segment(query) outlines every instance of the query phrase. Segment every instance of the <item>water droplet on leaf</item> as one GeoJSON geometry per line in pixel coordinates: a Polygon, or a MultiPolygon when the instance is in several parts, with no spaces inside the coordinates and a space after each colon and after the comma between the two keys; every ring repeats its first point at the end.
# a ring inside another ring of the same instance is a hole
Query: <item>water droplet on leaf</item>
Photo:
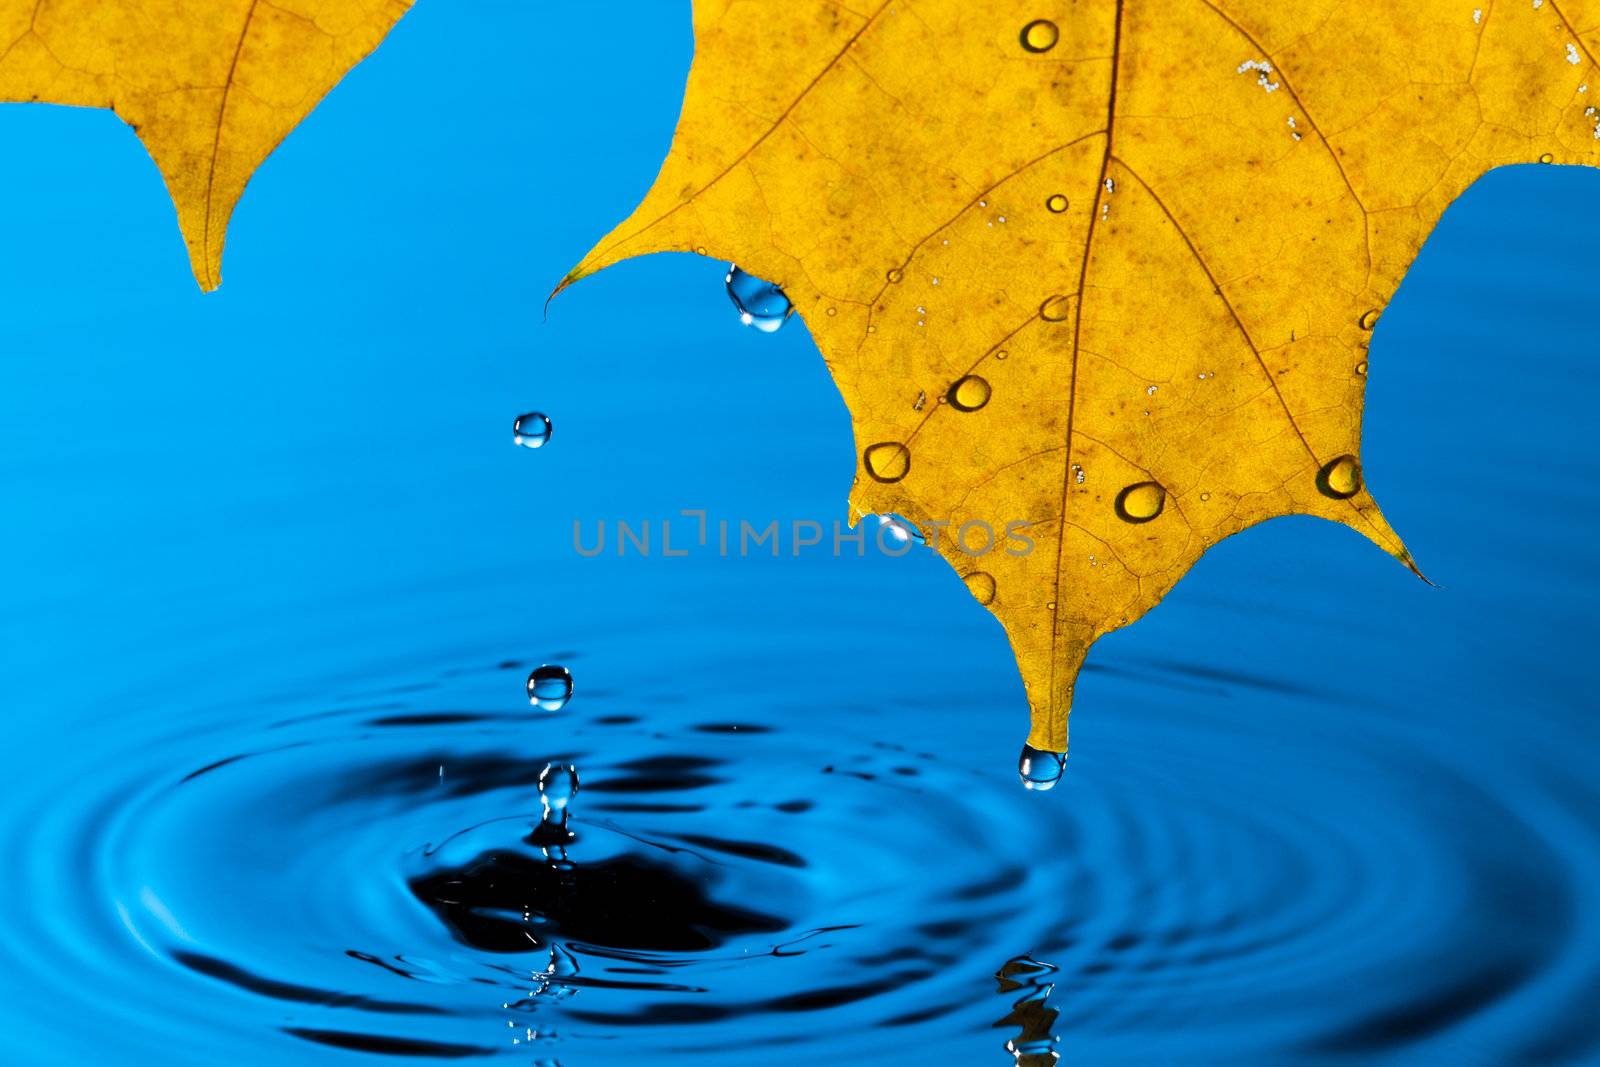
{"type": "Polygon", "coordinates": [[[1380,316],[1381,312],[1377,309],[1371,309],[1364,313],[1361,317],[1359,321],[1360,328],[1368,331],[1373,330],[1380,316]]]}
{"type": "Polygon", "coordinates": [[[996,597],[996,584],[994,578],[988,573],[979,571],[968,574],[963,579],[970,592],[981,605],[990,605],[996,597]]]}
{"type": "Polygon", "coordinates": [[[551,421],[545,414],[537,412],[531,412],[517,416],[514,422],[514,443],[520,446],[535,449],[542,447],[550,439],[553,429],[551,421]]]}
{"type": "Polygon", "coordinates": [[[979,410],[987,404],[991,395],[991,387],[985,379],[975,375],[967,375],[954,383],[946,394],[949,404],[958,411],[969,412],[979,410]]]}
{"type": "Polygon", "coordinates": [[[1059,30],[1056,24],[1050,20],[1038,19],[1027,23],[1021,31],[1020,38],[1022,46],[1027,52],[1038,53],[1047,52],[1055,46],[1059,39],[1059,30]]]}
{"type": "Polygon", "coordinates": [[[1339,457],[1324,465],[1318,472],[1316,482],[1319,491],[1325,495],[1334,499],[1348,499],[1354,496],[1361,490],[1362,480],[1360,464],[1353,456],[1347,454],[1339,457]]]}
{"type": "Polygon", "coordinates": [[[895,268],[888,271],[886,275],[887,281],[893,284],[897,284],[901,282],[903,278],[903,272],[899,268],[895,268]]]}
{"type": "Polygon", "coordinates": [[[1166,495],[1165,489],[1156,482],[1148,481],[1127,486],[1118,494],[1114,505],[1117,515],[1124,520],[1136,524],[1152,521],[1163,511],[1166,495]]]}
{"type": "Polygon", "coordinates": [[[728,294],[738,311],[741,322],[762,332],[771,333],[782,327],[793,310],[793,304],[780,287],[741,270],[735,265],[730,265],[725,281],[728,294]]]}
{"type": "Polygon", "coordinates": [[[527,680],[527,690],[529,701],[533,706],[550,711],[560,710],[570,699],[573,687],[571,674],[566,668],[558,665],[542,665],[532,670],[527,680]]]}
{"type": "Polygon", "coordinates": [[[864,463],[870,476],[881,482],[897,482],[907,475],[910,465],[910,452],[904,445],[897,442],[881,442],[868,447],[864,454],[864,463]]]}
{"type": "Polygon", "coordinates": [[[1046,204],[1047,209],[1053,213],[1061,213],[1066,211],[1069,205],[1068,198],[1064,195],[1058,193],[1052,195],[1047,199],[1046,204]]]}
{"type": "Polygon", "coordinates": [[[1059,295],[1046,299],[1040,307],[1040,316],[1047,321],[1056,322],[1063,321],[1070,317],[1072,304],[1070,297],[1059,295]]]}

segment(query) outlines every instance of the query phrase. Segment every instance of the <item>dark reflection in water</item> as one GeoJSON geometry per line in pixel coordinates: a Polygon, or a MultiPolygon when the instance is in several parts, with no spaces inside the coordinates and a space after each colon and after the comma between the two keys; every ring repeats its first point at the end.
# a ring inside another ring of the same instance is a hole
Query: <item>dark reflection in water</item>
{"type": "Polygon", "coordinates": [[[701,951],[713,948],[737,934],[776,932],[786,928],[783,919],[715,901],[708,894],[704,879],[691,879],[667,864],[636,854],[593,863],[575,862],[565,869],[540,857],[511,851],[494,851],[460,866],[411,880],[410,890],[441,919],[459,942],[496,953],[526,952],[555,938],[608,948],[657,951],[701,951]]]}
{"type": "Polygon", "coordinates": [[[1017,1067],[1050,1067],[1060,1058],[1055,1049],[1058,1038],[1055,1027],[1059,1012],[1048,1005],[1048,999],[1055,985],[1046,978],[1056,973],[1057,968],[1024,955],[1008,961],[995,976],[1001,993],[1008,996],[1021,993],[1013,1000],[1011,1011],[994,1024],[998,1028],[1014,1028],[1018,1031],[1006,1041],[1004,1048],[1014,1056],[1017,1067]]]}

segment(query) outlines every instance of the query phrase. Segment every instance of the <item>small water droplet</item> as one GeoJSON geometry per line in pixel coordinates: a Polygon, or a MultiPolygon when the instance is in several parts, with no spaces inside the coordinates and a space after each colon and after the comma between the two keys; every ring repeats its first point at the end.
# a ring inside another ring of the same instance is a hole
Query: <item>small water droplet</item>
{"type": "Polygon", "coordinates": [[[893,284],[897,284],[901,282],[903,278],[903,273],[901,269],[896,268],[888,271],[886,275],[887,281],[893,284]]]}
{"type": "Polygon", "coordinates": [[[1059,39],[1059,29],[1054,22],[1044,19],[1037,19],[1025,24],[1020,35],[1021,46],[1028,52],[1037,53],[1047,52],[1055,46],[1059,39]]]}
{"type": "Polygon", "coordinates": [[[1361,490],[1362,480],[1360,464],[1354,456],[1346,454],[1327,463],[1318,472],[1316,482],[1319,491],[1325,495],[1334,499],[1348,499],[1354,496],[1361,490]]]}
{"type": "Polygon", "coordinates": [[[994,578],[986,572],[977,571],[964,576],[964,582],[971,593],[980,604],[987,606],[994,601],[996,594],[996,584],[994,578]]]}
{"type": "Polygon", "coordinates": [[[1069,205],[1068,199],[1065,195],[1057,193],[1047,197],[1046,206],[1051,213],[1061,213],[1066,211],[1069,205]]]}
{"type": "Polygon", "coordinates": [[[909,541],[919,545],[926,545],[926,539],[917,527],[903,516],[893,513],[877,515],[881,526],[887,528],[890,536],[902,543],[909,541]]]}
{"type": "Polygon", "coordinates": [[[1008,352],[1002,349],[995,354],[995,358],[999,360],[1004,360],[1008,358],[1008,352]]]}
{"type": "Polygon", "coordinates": [[[566,821],[566,808],[578,794],[578,769],[570,763],[547,763],[539,774],[539,803],[544,806],[544,822],[560,819],[564,825],[566,821]]]}
{"type": "Polygon", "coordinates": [[[979,410],[987,404],[991,395],[991,387],[985,379],[975,375],[967,375],[956,381],[950,388],[946,396],[949,403],[954,409],[964,412],[971,412],[979,410]]]}
{"type": "Polygon", "coordinates": [[[1066,753],[1041,750],[1025,744],[1019,757],[1018,774],[1024,787],[1033,791],[1048,791],[1056,785],[1063,775],[1066,753]]]}
{"type": "Polygon", "coordinates": [[[1050,297],[1043,302],[1040,309],[1040,315],[1045,321],[1056,322],[1063,321],[1070,317],[1072,306],[1071,298],[1063,295],[1056,295],[1050,297]]]}
{"type": "Polygon", "coordinates": [[[725,279],[728,294],[738,311],[741,322],[762,332],[771,333],[782,327],[793,310],[793,304],[780,287],[748,273],[731,264],[725,279]]]}
{"type": "Polygon", "coordinates": [[[1162,486],[1152,480],[1127,486],[1119,492],[1114,504],[1117,515],[1125,521],[1137,524],[1151,521],[1160,515],[1164,507],[1166,492],[1162,486]]]}
{"type": "Polygon", "coordinates": [[[1211,498],[1211,494],[1208,492],[1203,492],[1199,494],[1199,499],[1203,502],[1208,502],[1211,498]]]}
{"type": "Polygon", "coordinates": [[[1369,331],[1373,330],[1381,314],[1380,309],[1371,309],[1363,313],[1359,321],[1359,325],[1361,329],[1369,331]]]}
{"type": "Polygon", "coordinates": [[[535,449],[540,448],[548,442],[552,434],[553,427],[550,419],[541,412],[529,412],[516,417],[514,421],[514,443],[519,446],[535,449]]]}
{"type": "Polygon", "coordinates": [[[1356,374],[1364,376],[1368,373],[1368,361],[1362,361],[1356,365],[1355,370],[1356,374]]]}
{"type": "Polygon", "coordinates": [[[920,390],[913,405],[913,411],[920,411],[924,408],[926,397],[926,392],[920,390]]]}
{"type": "Polygon", "coordinates": [[[565,706],[572,694],[573,687],[571,674],[566,668],[558,665],[541,665],[530,673],[527,680],[527,694],[531,704],[544,710],[555,711],[565,706]]]}
{"type": "Polygon", "coordinates": [[[696,254],[703,256],[707,255],[707,250],[705,246],[697,246],[695,249],[696,254]]]}
{"type": "Polygon", "coordinates": [[[1146,396],[1154,396],[1158,389],[1158,387],[1152,384],[1147,387],[1146,392],[1146,396]]]}
{"type": "Polygon", "coordinates": [[[1047,610],[1054,611],[1056,608],[1056,602],[1051,601],[1046,603],[1047,610]]]}
{"type": "Polygon", "coordinates": [[[1550,164],[1554,162],[1554,156],[1550,153],[1544,153],[1539,158],[1539,162],[1543,164],[1550,164]]]}
{"type": "Polygon", "coordinates": [[[864,453],[864,463],[869,475],[878,481],[889,483],[899,481],[905,477],[909,471],[911,457],[908,449],[903,444],[896,442],[881,442],[869,446],[864,453]]]}
{"type": "Polygon", "coordinates": [[[837,315],[837,308],[832,306],[831,306],[826,309],[826,316],[833,317],[837,315]]]}
{"type": "Polygon", "coordinates": [[[1072,464],[1071,469],[1074,479],[1075,484],[1084,484],[1086,476],[1082,466],[1078,464],[1072,464]]]}

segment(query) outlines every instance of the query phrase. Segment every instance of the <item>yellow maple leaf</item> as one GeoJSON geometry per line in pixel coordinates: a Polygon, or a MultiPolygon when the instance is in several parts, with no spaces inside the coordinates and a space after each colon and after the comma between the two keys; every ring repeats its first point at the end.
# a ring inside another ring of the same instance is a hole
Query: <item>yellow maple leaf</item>
{"type": "Polygon", "coordinates": [[[132,126],[162,173],[175,204],[196,279],[208,291],[220,284],[220,265],[227,222],[253,171],[346,73],[372,51],[411,4],[407,0],[0,0],[0,100],[53,103],[110,109],[132,126]]]}
{"type": "Polygon", "coordinates": [[[1368,343],[1378,316],[1445,206],[1490,167],[1522,161],[1600,162],[1600,2],[1589,0],[1423,0],[1387,5],[1317,0],[895,0],[853,5],[815,0],[694,0],[696,52],[673,148],[646,200],[574,270],[562,286],[622,259],[664,249],[714,255],[782,285],[804,316],[852,415],[860,468],[851,499],[854,515],[894,512],[947,531],[938,547],[1006,627],[1030,697],[1032,747],[1064,752],[1074,683],[1091,642],[1147,612],[1211,544],[1274,515],[1310,514],[1347,524],[1416,570],[1364,484],[1358,455],[1368,343]],[[989,529],[1029,520],[1032,552],[974,551],[989,529]]]}

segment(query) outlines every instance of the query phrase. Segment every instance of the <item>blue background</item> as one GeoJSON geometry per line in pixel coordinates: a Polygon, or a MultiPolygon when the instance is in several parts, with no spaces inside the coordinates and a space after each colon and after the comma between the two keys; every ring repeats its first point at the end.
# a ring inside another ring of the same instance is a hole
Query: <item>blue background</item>
{"type": "MultiPolygon", "coordinates": [[[[502,659],[566,657],[579,681],[572,721],[626,708],[645,721],[625,738],[583,742],[639,758],[691,742],[671,732],[696,717],[769,724],[778,733],[729,759],[720,829],[801,852],[849,837],[849,862],[812,864],[797,927],[858,923],[863,952],[947,936],[890,922],[920,908],[917,885],[961,868],[1032,871],[879,1017],[861,1003],[823,1010],[761,1056],[810,1063],[836,1046],[869,1062],[1008,1063],[993,972],[1024,951],[1061,967],[1055,1030],[1068,1063],[1600,1062],[1600,815],[1592,595],[1600,562],[1593,421],[1599,175],[1571,167],[1513,167],[1483,178],[1445,216],[1374,335],[1364,449],[1368,483],[1438,589],[1427,588],[1351,532],[1312,520],[1279,520],[1218,546],[1146,620],[1098,644],[1078,697],[1067,781],[1048,796],[1014,786],[1026,710],[1004,635],[938,558],[576,559],[570,523],[667,518],[686,507],[753,521],[842,518],[854,463],[847,415],[801,322],[771,337],[740,327],[721,288],[722,265],[679,255],[626,263],[541,306],[556,281],[645,191],[668,147],[692,47],[687,4],[542,5],[476,1],[420,4],[262,167],[233,217],[220,292],[196,290],[161,180],[131,132],[108,113],[37,106],[0,107],[0,197],[11,206],[0,265],[0,491],[3,495],[0,692],[6,694],[0,1011],[14,1063],[344,1062],[361,1056],[283,1035],[283,1025],[374,1030],[300,1018],[344,1009],[279,1001],[177,968],[146,932],[152,924],[289,983],[344,987],[339,931],[388,921],[357,883],[403,851],[486,812],[412,828],[400,803],[345,818],[294,805],[293,776],[227,784],[238,810],[208,799],[211,821],[149,791],[217,758],[269,748],[261,733],[288,715],[384,692],[411,709],[468,704],[509,718],[481,743],[536,760],[573,748],[559,726],[518,724],[521,677],[488,670],[502,659]],[[927,749],[915,794],[861,798],[772,829],[743,826],[733,799],[832,790],[817,768],[871,750],[872,740],[927,749]],[[534,407],[553,416],[554,441],[538,453],[510,446],[511,416],[534,407]],[[1195,930],[1210,913],[1218,945],[1178,961],[1155,931],[1195,930]],[[285,851],[282,883],[247,866],[270,841],[285,851]],[[203,891],[183,911],[148,889],[163,879],[203,891]]],[[[797,1020],[758,1011],[698,1028],[570,1018],[562,1063],[742,1061],[797,1020]]],[[[405,1032],[518,1056],[500,1024],[456,1009],[472,953],[426,990],[455,1015],[405,1032]]],[[[347,734],[311,734],[325,783],[388,743],[347,734]]],[[[772,965],[760,975],[775,997],[811,978],[772,965]]]]}

